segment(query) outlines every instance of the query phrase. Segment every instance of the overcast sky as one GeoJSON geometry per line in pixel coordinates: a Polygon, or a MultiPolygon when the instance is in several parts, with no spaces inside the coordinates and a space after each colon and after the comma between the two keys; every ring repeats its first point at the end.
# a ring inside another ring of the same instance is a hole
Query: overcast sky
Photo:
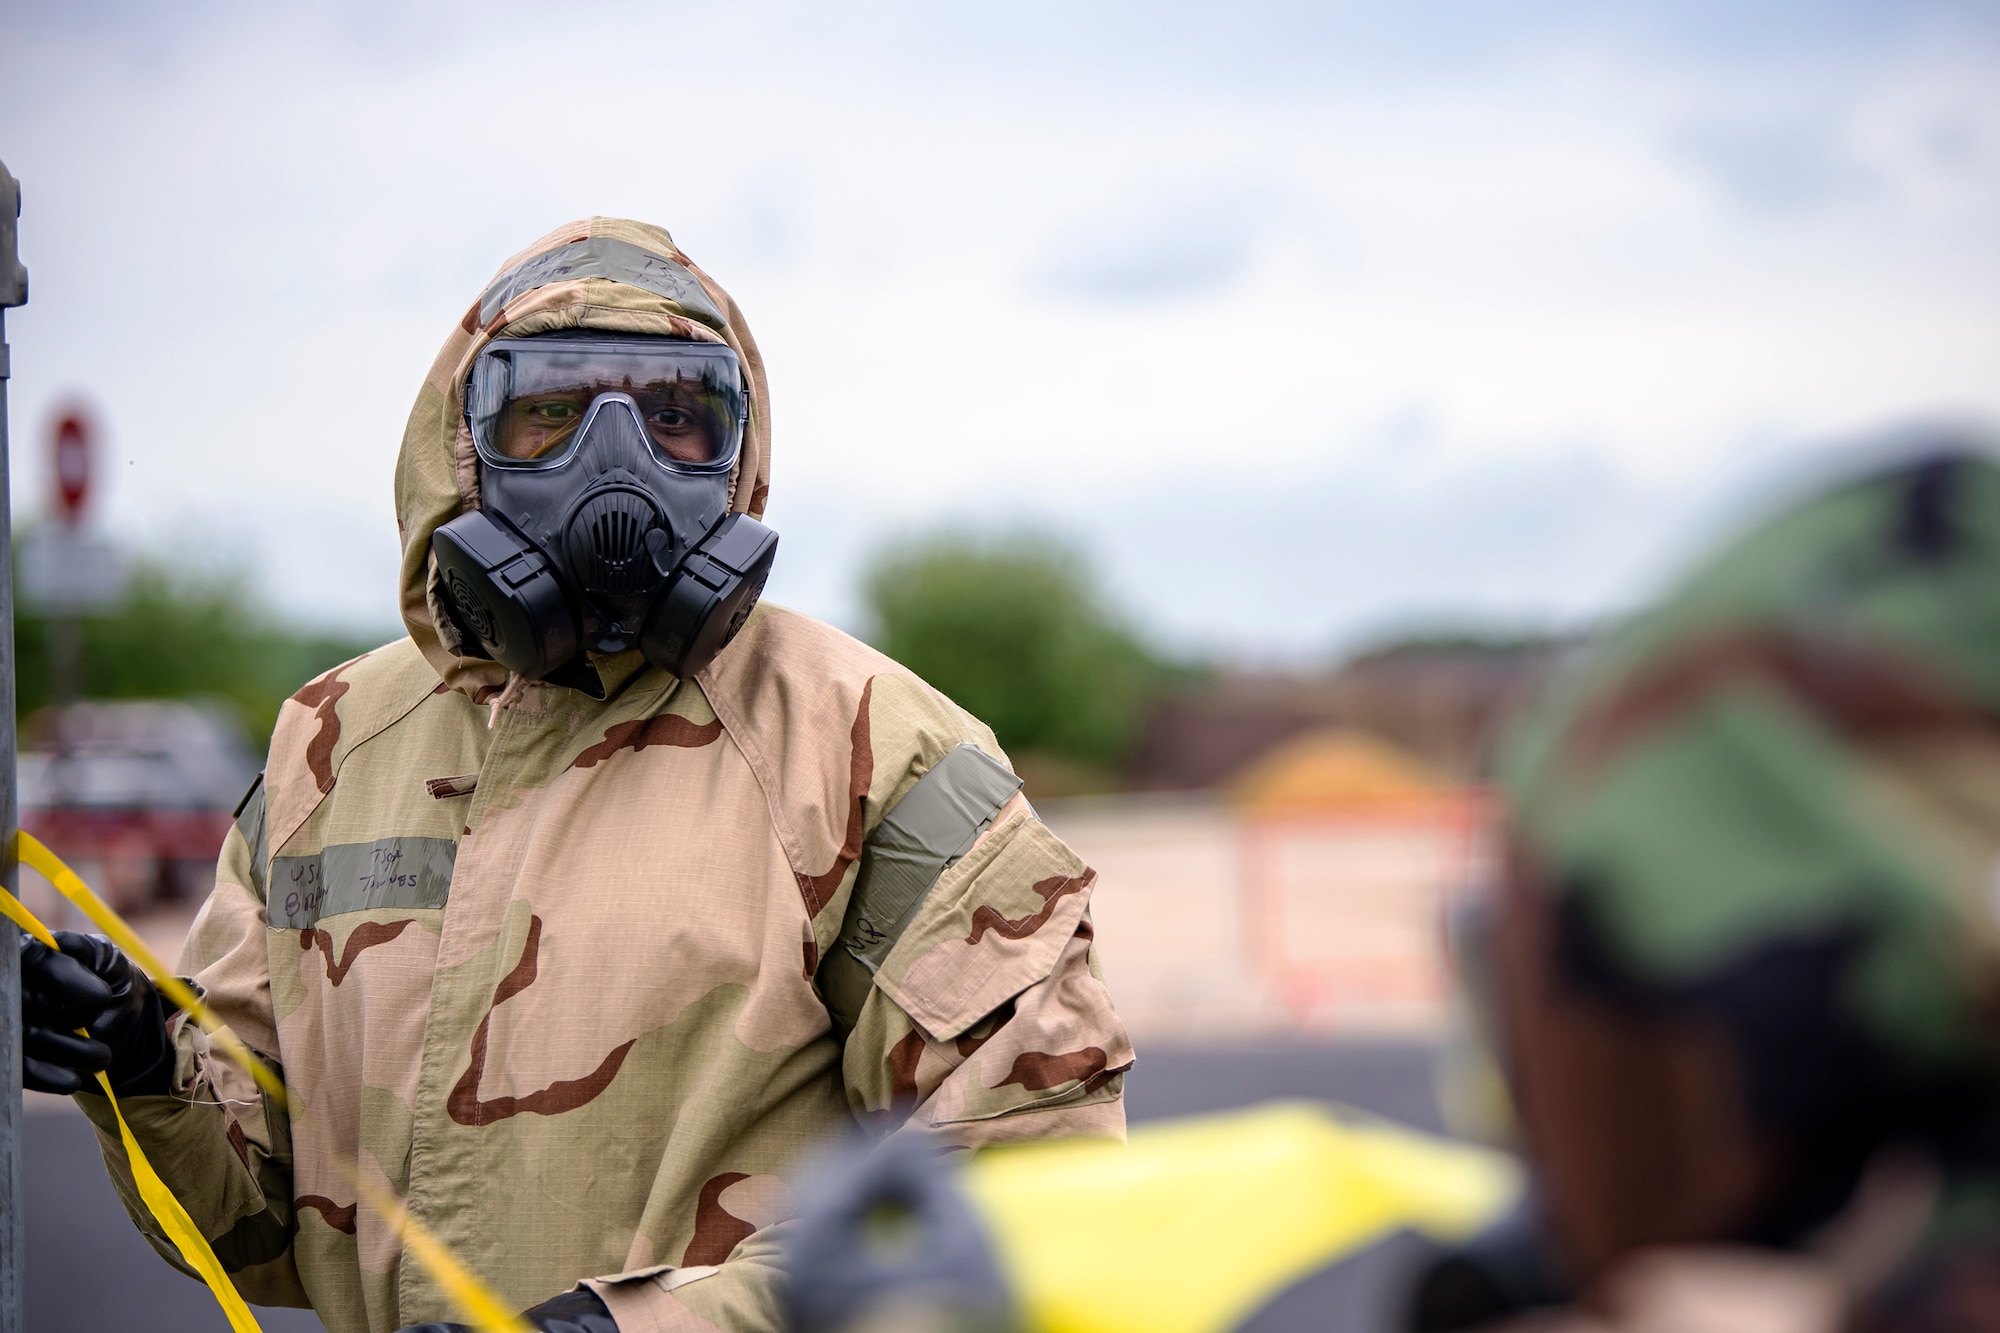
{"type": "Polygon", "coordinates": [[[600,211],[659,221],[740,299],[768,359],[774,387],[776,598],[856,628],[855,571],[885,540],[950,524],[1052,526],[1092,552],[1120,600],[1169,641],[1237,657],[1301,660],[1406,624],[1566,622],[1637,597],[1729,501],[1825,444],[1922,417],[2000,420],[2000,11],[1989,5],[1846,2],[1111,5],[339,5],[26,5],[0,2],[0,156],[24,183],[32,305],[11,315],[17,518],[44,508],[46,422],[65,395],[87,394],[109,427],[101,521],[139,544],[255,567],[265,596],[300,620],[392,630],[396,552],[389,476],[405,413],[439,342],[503,257],[563,219],[600,211]]]}

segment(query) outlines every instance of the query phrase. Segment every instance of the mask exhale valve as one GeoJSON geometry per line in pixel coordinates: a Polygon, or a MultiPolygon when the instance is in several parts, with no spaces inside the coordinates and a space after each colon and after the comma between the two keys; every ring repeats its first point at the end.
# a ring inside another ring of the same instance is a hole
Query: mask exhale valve
{"type": "Polygon", "coordinates": [[[607,655],[638,647],[650,663],[683,678],[701,670],[732,638],[757,603],[775,557],[777,534],[747,515],[727,512],[730,476],[742,443],[744,399],[736,356],[727,346],[653,338],[548,335],[494,341],[476,359],[465,385],[466,416],[479,454],[482,509],[461,515],[432,534],[440,597],[467,655],[486,655],[530,679],[550,679],[588,650],[607,655]]]}

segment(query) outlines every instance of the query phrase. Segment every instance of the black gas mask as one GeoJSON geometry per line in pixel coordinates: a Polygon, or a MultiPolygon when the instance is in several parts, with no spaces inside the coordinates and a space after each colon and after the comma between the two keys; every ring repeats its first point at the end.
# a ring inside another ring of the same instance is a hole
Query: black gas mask
{"type": "Polygon", "coordinates": [[[746,426],[746,394],[737,356],[725,345],[638,336],[564,333],[493,341],[477,357],[464,384],[465,414],[478,455],[482,506],[438,528],[431,539],[444,602],[470,655],[487,655],[526,678],[564,683],[584,677],[582,651],[611,654],[637,646],[651,664],[683,678],[698,671],[732,638],[758,600],[774,559],[777,535],[745,514],[727,512],[729,482],[746,426]]]}

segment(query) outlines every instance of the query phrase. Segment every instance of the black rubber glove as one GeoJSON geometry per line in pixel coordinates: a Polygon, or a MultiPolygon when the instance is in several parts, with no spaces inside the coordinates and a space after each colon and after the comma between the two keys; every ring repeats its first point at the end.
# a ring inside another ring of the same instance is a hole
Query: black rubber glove
{"type": "Polygon", "coordinates": [[[121,1096],[163,1093],[170,1091],[174,1058],[159,997],[150,980],[106,938],[61,930],[54,935],[62,951],[53,951],[24,933],[20,937],[24,1087],[62,1095],[95,1088],[94,1072],[107,1070],[113,1090],[121,1096]],[[77,1027],[88,1029],[88,1038],[76,1034],[77,1027]]]}
{"type": "MultiPolygon", "coordinates": [[[[618,1333],[617,1324],[596,1293],[587,1288],[564,1293],[523,1312],[522,1318],[540,1333],[618,1333]]],[[[456,1323],[427,1323],[403,1329],[400,1333],[475,1333],[470,1327],[456,1323]]]]}

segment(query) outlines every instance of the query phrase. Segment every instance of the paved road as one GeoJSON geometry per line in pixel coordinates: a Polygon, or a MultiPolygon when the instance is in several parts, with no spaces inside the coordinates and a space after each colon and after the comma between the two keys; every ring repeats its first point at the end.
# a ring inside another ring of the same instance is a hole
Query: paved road
{"type": "MultiPolygon", "coordinates": [[[[27,1333],[138,1333],[228,1333],[228,1324],[205,1287],[169,1267],[130,1224],[105,1175],[92,1127],[79,1112],[61,1107],[31,1111],[24,1119],[22,1162],[27,1223],[26,1326],[27,1333]]],[[[320,1333],[322,1326],[308,1311],[256,1311],[265,1333],[320,1333]]]]}
{"type": "MultiPolygon", "coordinates": [[[[27,1327],[33,1333],[111,1333],[115,1330],[146,1330],[150,1333],[212,1333],[227,1326],[204,1288],[169,1268],[132,1229],[103,1174],[91,1126],[72,1109],[35,1110],[26,1117],[23,1139],[28,1242],[27,1327]]],[[[1429,1048],[1416,1044],[1349,1044],[1260,1043],[1227,1049],[1146,1046],[1128,1084],[1128,1109],[1134,1121],[1220,1110],[1280,1097],[1336,1099],[1426,1129],[1441,1127],[1430,1083],[1429,1048]]],[[[1384,1327],[1385,1299],[1401,1255],[1390,1251],[1309,1296],[1313,1313],[1309,1324],[1282,1321],[1271,1329],[1313,1326],[1360,1330],[1384,1327]]],[[[308,1333],[322,1326],[306,1311],[258,1311],[266,1333],[308,1333]]]]}
{"type": "Polygon", "coordinates": [[[1423,1042],[1344,1042],[1262,1041],[1226,1047],[1140,1044],[1138,1062],[1126,1084],[1128,1116],[1133,1122],[1228,1109],[1280,1098],[1304,1098],[1342,1102],[1431,1132],[1445,1132],[1432,1078],[1434,1045],[1423,1042]]]}

